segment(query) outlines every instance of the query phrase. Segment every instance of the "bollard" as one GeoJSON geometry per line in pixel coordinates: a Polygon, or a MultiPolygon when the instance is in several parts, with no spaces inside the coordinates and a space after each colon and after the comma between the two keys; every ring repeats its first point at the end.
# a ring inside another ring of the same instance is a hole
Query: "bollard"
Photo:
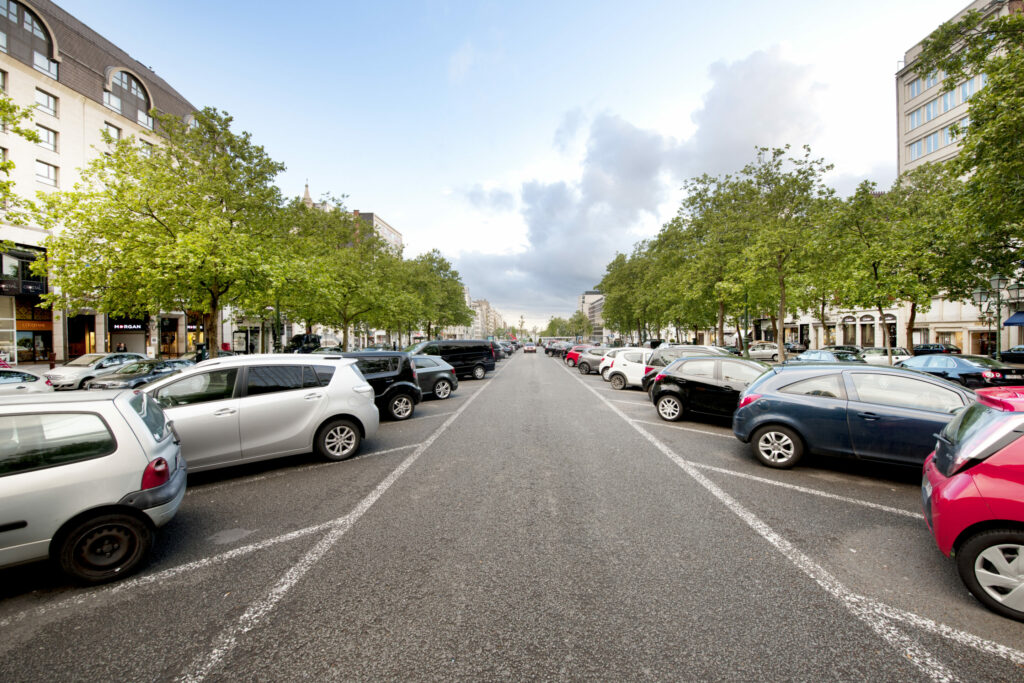
{"type": "Polygon", "coordinates": [[[56,363],[56,353],[51,351],[48,355],[49,369],[51,370],[55,369],[56,363]]]}

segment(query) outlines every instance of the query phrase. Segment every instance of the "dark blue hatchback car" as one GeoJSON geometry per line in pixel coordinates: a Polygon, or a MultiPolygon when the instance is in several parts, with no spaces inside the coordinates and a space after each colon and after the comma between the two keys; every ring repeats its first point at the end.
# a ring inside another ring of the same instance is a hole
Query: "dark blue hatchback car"
{"type": "Polygon", "coordinates": [[[859,364],[808,364],[776,366],[759,378],[741,394],[738,408],[733,416],[733,432],[743,443],[750,443],[755,458],[765,465],[776,468],[791,468],[808,452],[920,466],[934,447],[937,433],[962,409],[973,402],[973,392],[957,385],[912,370],[859,364]]]}

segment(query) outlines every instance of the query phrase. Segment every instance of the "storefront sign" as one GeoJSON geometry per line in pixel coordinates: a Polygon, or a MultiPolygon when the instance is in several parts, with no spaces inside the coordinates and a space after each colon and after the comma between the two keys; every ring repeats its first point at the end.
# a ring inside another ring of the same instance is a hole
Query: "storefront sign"
{"type": "Polygon", "coordinates": [[[109,321],[109,328],[111,332],[123,333],[130,332],[145,332],[145,325],[144,321],[140,319],[122,318],[111,318],[109,321]]]}
{"type": "Polygon", "coordinates": [[[16,323],[16,327],[18,331],[45,331],[47,332],[52,331],[52,321],[36,320],[18,320],[16,323]]]}
{"type": "Polygon", "coordinates": [[[871,315],[862,315],[860,319],[861,322],[874,322],[874,317],[871,315]]]}
{"type": "Polygon", "coordinates": [[[849,323],[854,323],[856,322],[856,318],[854,316],[850,315],[849,316],[845,316],[842,321],[844,324],[849,323]]]}
{"type": "Polygon", "coordinates": [[[896,316],[892,314],[885,314],[884,318],[885,322],[896,322],[897,320],[896,316]]]}
{"type": "Polygon", "coordinates": [[[46,283],[37,281],[27,280],[21,280],[21,292],[24,294],[42,294],[46,292],[46,283]]]}

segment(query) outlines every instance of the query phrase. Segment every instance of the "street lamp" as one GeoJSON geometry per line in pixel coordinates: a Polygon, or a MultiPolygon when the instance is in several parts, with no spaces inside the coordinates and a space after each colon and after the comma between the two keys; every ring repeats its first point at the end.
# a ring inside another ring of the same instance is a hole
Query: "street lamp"
{"type": "Polygon", "coordinates": [[[979,306],[987,302],[989,311],[994,306],[994,310],[997,339],[997,345],[995,356],[996,360],[1001,360],[1001,329],[1002,325],[1001,310],[1004,300],[1003,293],[1008,294],[1012,297],[1019,297],[1024,287],[1020,282],[1009,283],[1009,279],[998,273],[991,276],[988,283],[989,290],[979,286],[972,292],[972,298],[975,304],[979,306]]]}

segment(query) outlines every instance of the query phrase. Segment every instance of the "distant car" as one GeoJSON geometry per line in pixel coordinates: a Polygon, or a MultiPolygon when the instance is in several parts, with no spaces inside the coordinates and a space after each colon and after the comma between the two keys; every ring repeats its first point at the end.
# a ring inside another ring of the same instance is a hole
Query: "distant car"
{"type": "Polygon", "coordinates": [[[295,334],[289,341],[284,349],[284,353],[310,353],[321,346],[321,339],[320,335],[314,334],[295,334]]]}
{"type": "Polygon", "coordinates": [[[591,347],[580,352],[577,363],[577,368],[581,374],[589,374],[599,369],[602,360],[607,349],[603,347],[591,347]]]}
{"type": "Polygon", "coordinates": [[[823,347],[823,350],[837,351],[842,351],[852,353],[860,353],[864,350],[860,346],[849,344],[844,344],[842,345],[827,345],[823,347]]]}
{"type": "Polygon", "coordinates": [[[1024,385],[1024,368],[997,361],[986,356],[970,355],[946,355],[932,354],[924,356],[916,356],[903,361],[897,366],[922,371],[973,388],[1014,385],[1024,385]]]}
{"type": "Polygon", "coordinates": [[[616,355],[613,366],[609,370],[608,376],[612,389],[621,390],[629,386],[640,387],[642,383],[644,375],[647,370],[647,362],[653,352],[651,349],[642,349],[625,349],[616,355]]]}
{"type": "Polygon", "coordinates": [[[748,354],[751,359],[770,361],[779,361],[779,354],[778,345],[773,342],[753,342],[748,349],[748,354]]]}
{"type": "Polygon", "coordinates": [[[727,356],[732,355],[718,347],[697,345],[662,345],[653,351],[647,363],[644,376],[641,380],[640,385],[645,392],[649,390],[650,386],[658,372],[672,362],[680,358],[712,355],[727,356]]]}
{"type": "Polygon", "coordinates": [[[458,386],[458,381],[454,368],[439,356],[415,355],[413,359],[416,371],[416,380],[424,395],[440,399],[447,399],[458,386]]]}
{"type": "Polygon", "coordinates": [[[406,348],[405,351],[417,355],[440,356],[455,369],[457,376],[461,377],[468,376],[474,379],[484,379],[488,371],[495,371],[495,360],[491,347],[491,342],[484,340],[461,340],[440,340],[419,342],[406,348]]]}
{"type": "Polygon", "coordinates": [[[54,369],[44,373],[46,378],[51,382],[55,390],[66,390],[83,388],[87,382],[98,376],[112,372],[126,363],[147,359],[142,354],[125,352],[97,353],[82,355],[54,369]]]}
{"type": "Polygon", "coordinates": [[[150,551],[155,531],[174,517],[186,493],[187,470],[177,440],[161,407],[145,394],[124,391],[104,393],[44,394],[0,397],[0,568],[48,558],[79,583],[96,584],[127,576],[141,566],[150,551]]]}
{"type": "Polygon", "coordinates": [[[970,592],[989,609],[1003,616],[1024,622],[1024,603],[1021,599],[1023,581],[1021,564],[1024,560],[1024,442],[1024,393],[1017,388],[979,389],[976,402],[961,413],[939,433],[935,451],[925,461],[922,485],[922,497],[925,520],[942,554],[955,559],[960,577],[970,592]]]}
{"type": "Polygon", "coordinates": [[[785,342],[785,347],[788,354],[798,354],[803,352],[807,350],[807,345],[801,342],[785,342]]]}
{"type": "Polygon", "coordinates": [[[915,371],[881,366],[809,363],[776,366],[761,376],[743,392],[733,419],[733,432],[741,442],[749,443],[756,459],[764,465],[775,468],[793,467],[808,452],[920,466],[934,446],[935,436],[955,415],[974,400],[974,393],[960,386],[915,371]]]}
{"type": "Polygon", "coordinates": [[[571,367],[576,367],[581,352],[589,348],[593,348],[593,344],[580,344],[578,345],[574,345],[565,355],[565,363],[571,367]]]}
{"type": "Polygon", "coordinates": [[[532,342],[527,342],[523,347],[523,353],[536,353],[537,349],[536,345],[532,342]]]}
{"type": "Polygon", "coordinates": [[[422,401],[422,391],[417,381],[416,368],[411,354],[397,351],[364,351],[339,354],[345,358],[351,358],[357,360],[357,366],[366,381],[374,388],[376,406],[389,418],[398,421],[409,419],[413,416],[415,406],[422,401]]]}
{"type": "Polygon", "coordinates": [[[643,347],[616,347],[606,351],[598,368],[603,380],[609,381],[609,374],[617,356],[626,351],[649,351],[649,349],[643,349],[643,347]]]}
{"type": "MultiPolygon", "coordinates": [[[[889,356],[885,347],[869,347],[862,350],[862,356],[867,364],[878,365],[889,365],[889,356]]],[[[905,348],[901,347],[891,347],[892,359],[892,364],[911,358],[912,354],[905,348]]]]}
{"type": "Polygon", "coordinates": [[[25,370],[0,368],[0,396],[11,395],[21,395],[54,392],[53,386],[50,381],[45,377],[25,370]]]}
{"type": "MultiPolygon", "coordinates": [[[[200,352],[192,352],[184,354],[177,359],[190,362],[194,364],[210,358],[211,354],[207,348],[200,352]]],[[[233,351],[223,350],[217,350],[211,356],[215,358],[236,356],[240,354],[233,351]]]]}
{"type": "Polygon", "coordinates": [[[676,360],[661,370],[656,376],[649,392],[650,398],[661,418],[668,421],[681,420],[689,411],[725,417],[730,417],[737,408],[739,395],[752,382],[771,367],[764,362],[727,357],[687,357],[676,360]]]}
{"type": "MultiPolygon", "coordinates": [[[[1004,362],[1018,364],[1024,364],[1024,345],[1017,345],[1000,353],[1000,359],[1004,362]]],[[[996,353],[993,352],[989,357],[996,358],[996,353]]]]}
{"type": "Polygon", "coordinates": [[[790,359],[793,362],[826,362],[837,363],[841,362],[864,363],[865,361],[859,354],[851,352],[839,350],[808,350],[790,359]]]}
{"type": "Polygon", "coordinates": [[[113,372],[87,382],[84,388],[89,390],[108,389],[121,389],[134,388],[195,364],[188,361],[176,360],[144,360],[125,364],[113,372]]]}
{"type": "Polygon", "coordinates": [[[934,343],[918,344],[913,347],[913,356],[939,354],[958,354],[962,353],[961,349],[955,345],[934,343]]]}
{"type": "Polygon", "coordinates": [[[738,356],[743,354],[738,347],[731,345],[717,346],[717,345],[713,348],[738,356]]]}

